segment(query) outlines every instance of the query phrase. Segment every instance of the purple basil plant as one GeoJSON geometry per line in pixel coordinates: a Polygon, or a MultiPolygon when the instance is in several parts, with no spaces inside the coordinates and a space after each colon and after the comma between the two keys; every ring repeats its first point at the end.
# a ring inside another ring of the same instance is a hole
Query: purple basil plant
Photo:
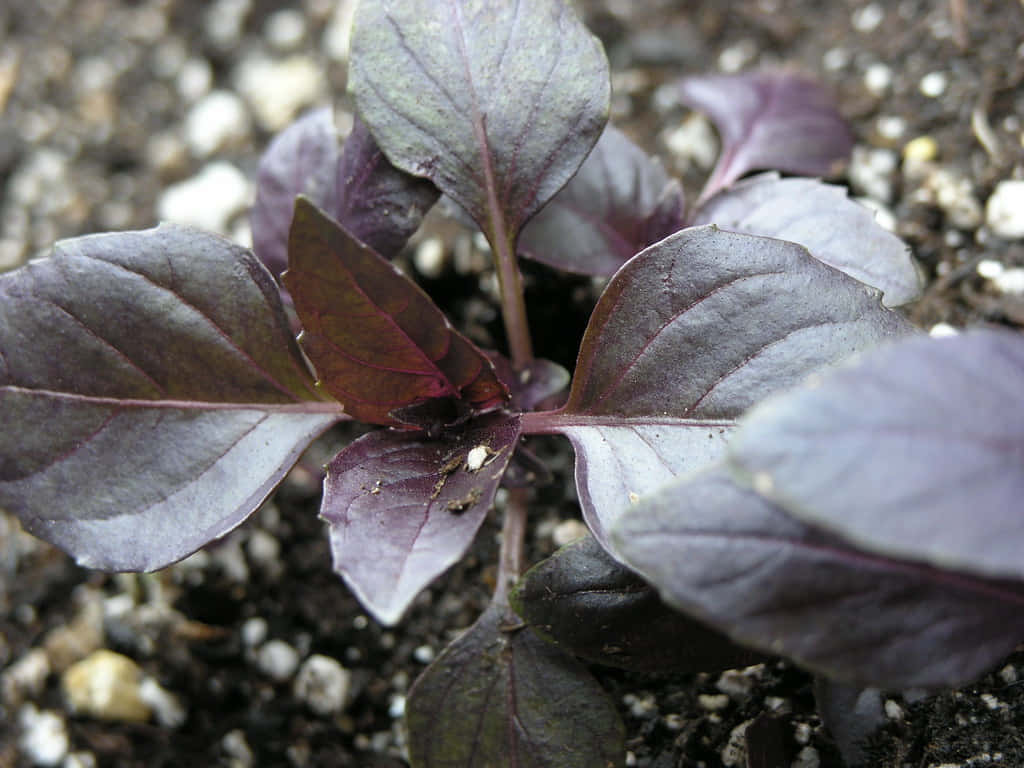
{"type": "MultiPolygon", "coordinates": [[[[165,224],[148,231],[91,235],[57,243],[51,256],[0,278],[0,504],[88,568],[146,571],[172,564],[241,524],[269,496],[310,443],[343,419],[380,426],[343,448],[327,465],[321,506],[337,571],[377,621],[397,623],[418,593],[463,556],[492,507],[500,485],[508,485],[497,585],[490,608],[416,682],[407,701],[410,759],[415,767],[506,765],[622,766],[623,727],[612,704],[578,659],[638,671],[725,668],[770,654],[787,656],[821,676],[822,713],[861,687],[935,687],[968,682],[1008,653],[1023,636],[1024,428],[1018,401],[1024,380],[1024,346],[1018,336],[990,329],[939,342],[919,334],[894,310],[919,294],[918,274],[905,246],[841,189],[811,178],[842,167],[853,137],[820,84],[787,71],[683,78],[677,85],[681,101],[710,115],[722,138],[722,156],[695,203],[688,206],[679,183],[607,119],[611,86],[604,51],[563,0],[493,3],[360,2],[353,30],[350,85],[359,117],[341,144],[329,109],[305,115],[273,141],[261,162],[253,220],[254,252],[193,228],[165,224]],[[443,193],[472,221],[492,246],[508,355],[480,349],[451,325],[430,297],[391,263],[443,193]],[[608,279],[584,333],[573,373],[533,355],[518,257],[608,279]],[[592,534],[523,573],[522,550],[537,462],[522,441],[538,434],[562,435],[573,445],[581,513],[592,534]]],[[[829,717],[841,731],[850,714],[829,717]]]]}

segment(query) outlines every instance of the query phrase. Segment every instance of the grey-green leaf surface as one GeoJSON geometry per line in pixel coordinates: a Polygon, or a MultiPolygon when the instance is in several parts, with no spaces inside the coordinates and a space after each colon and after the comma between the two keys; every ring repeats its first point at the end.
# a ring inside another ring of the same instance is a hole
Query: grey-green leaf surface
{"type": "Polygon", "coordinates": [[[115,570],[152,570],[176,561],[238,525],[267,497],[309,442],[343,416],[337,403],[323,400],[290,332],[275,282],[252,253],[222,238],[184,227],[165,225],[152,230],[82,237],[57,243],[50,257],[0,277],[0,505],[18,516],[27,529],[73,554],[85,566],[115,570]]]}
{"type": "Polygon", "coordinates": [[[692,477],[678,480],[645,499],[620,518],[612,535],[624,562],[657,587],[665,601],[724,632],[740,643],[788,657],[816,672],[851,684],[889,689],[959,685],[971,681],[1009,654],[1024,636],[1024,586],[1019,582],[997,581],[945,570],[897,557],[877,555],[804,524],[753,491],[738,486],[721,464],[692,477]]]}
{"type": "Polygon", "coordinates": [[[361,115],[392,164],[410,173],[428,178],[466,210],[489,237],[511,242],[524,222],[568,181],[596,142],[607,119],[610,91],[607,61],[599,41],[587,31],[566,0],[512,0],[508,2],[481,2],[477,0],[443,0],[428,4],[411,0],[383,0],[359,3],[354,21],[349,85],[361,115]]]}
{"type": "Polygon", "coordinates": [[[739,182],[716,195],[697,211],[693,224],[714,224],[727,230],[778,238],[803,245],[818,259],[883,292],[883,304],[891,307],[900,306],[918,298],[921,292],[921,280],[906,244],[877,223],[870,209],[849,199],[844,188],[811,179],[789,178],[781,179],[777,173],[766,173],[739,182]]]}
{"type": "MultiPolygon", "coordinates": [[[[576,480],[586,521],[602,544],[609,547],[607,528],[633,501],[680,474],[696,470],[720,456],[732,423],[749,407],[771,393],[792,386],[816,368],[839,361],[854,352],[911,331],[910,324],[881,305],[879,292],[816,260],[801,246],[779,240],[729,232],[709,226],[686,229],[661,241],[630,260],[613,277],[596,306],[583,339],[567,405],[553,417],[541,417],[548,431],[566,434],[577,451],[576,480]]],[[[524,431],[536,431],[533,414],[524,415],[524,431]]]]}
{"type": "Polygon", "coordinates": [[[617,768],[625,763],[624,727],[613,703],[582,665],[567,654],[533,634],[510,609],[492,604],[476,623],[449,646],[418,679],[410,691],[406,706],[411,768],[617,768]]]}
{"type": "Polygon", "coordinates": [[[738,436],[730,460],[746,480],[801,519],[839,534],[869,550],[987,576],[1024,579],[1024,515],[1021,508],[1024,497],[1024,338],[1017,332],[986,330],[946,339],[917,338],[881,348],[850,365],[753,409],[738,436]]]}

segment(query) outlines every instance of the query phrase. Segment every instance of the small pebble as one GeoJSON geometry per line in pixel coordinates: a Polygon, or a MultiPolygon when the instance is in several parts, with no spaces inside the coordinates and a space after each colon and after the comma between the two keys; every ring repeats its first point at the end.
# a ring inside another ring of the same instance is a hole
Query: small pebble
{"type": "Polygon", "coordinates": [[[291,679],[299,665],[299,654],[293,646],[282,640],[277,639],[266,642],[257,652],[256,659],[258,668],[275,682],[283,683],[291,679]]]}
{"type": "Polygon", "coordinates": [[[864,83],[869,92],[877,96],[880,96],[886,93],[892,85],[893,75],[891,68],[881,62],[870,65],[865,71],[864,78],[864,83]]]}
{"type": "Polygon", "coordinates": [[[229,147],[241,144],[248,137],[250,128],[248,114],[242,99],[230,91],[218,90],[210,93],[195,103],[186,116],[184,130],[186,141],[194,156],[204,158],[229,147]]]}
{"type": "Polygon", "coordinates": [[[852,25],[858,32],[867,33],[874,31],[881,24],[884,19],[884,10],[878,3],[870,3],[855,11],[852,16],[852,25]]]}
{"type": "Polygon", "coordinates": [[[401,695],[394,695],[391,698],[388,710],[389,716],[394,719],[398,719],[404,716],[406,707],[406,697],[401,695]]]}
{"type": "Polygon", "coordinates": [[[443,241],[438,237],[428,237],[417,246],[413,255],[413,262],[417,272],[428,278],[435,279],[443,274],[446,262],[446,256],[443,241]]]}
{"type": "Polygon", "coordinates": [[[869,148],[859,145],[854,148],[848,172],[852,187],[859,194],[865,195],[885,204],[891,203],[893,196],[893,175],[897,167],[897,154],[892,150],[880,148],[869,148]]]}
{"type": "Polygon", "coordinates": [[[96,757],[91,752],[79,751],[68,755],[61,764],[61,768],[97,768],[98,764],[96,757]]]}
{"type": "Polygon", "coordinates": [[[281,572],[284,567],[280,559],[280,552],[281,546],[279,540],[267,531],[260,529],[254,529],[250,534],[246,544],[246,549],[250,560],[258,570],[272,577],[281,572]]]}
{"type": "Polygon", "coordinates": [[[51,670],[50,663],[47,654],[41,649],[35,648],[30,650],[4,670],[0,678],[0,694],[4,703],[9,707],[14,706],[29,698],[35,698],[41,694],[51,670]]]}
{"type": "Polygon", "coordinates": [[[913,139],[905,144],[902,151],[904,161],[923,162],[930,162],[937,159],[939,152],[939,148],[935,139],[930,136],[925,135],[913,139]]]}
{"type": "Polygon", "coordinates": [[[234,729],[226,734],[221,740],[221,748],[231,760],[230,768],[252,768],[255,764],[254,756],[246,738],[244,731],[240,729],[234,729]]]}
{"type": "Polygon", "coordinates": [[[187,719],[188,712],[177,697],[162,687],[156,680],[147,677],[143,679],[139,686],[139,696],[151,709],[158,724],[166,728],[174,729],[182,726],[187,719]]]}
{"type": "Polygon", "coordinates": [[[99,719],[126,722],[145,722],[150,718],[151,710],[140,694],[141,669],[131,658],[104,649],[95,652],[86,658],[68,668],[62,676],[62,687],[70,710],[76,714],[89,716],[99,719]]]}
{"type": "Polygon", "coordinates": [[[887,141],[897,141],[905,134],[907,126],[905,121],[902,117],[896,116],[881,116],[876,121],[876,129],[879,136],[887,141]]]}
{"type": "Polygon", "coordinates": [[[839,47],[828,49],[824,54],[822,60],[823,67],[827,70],[835,72],[844,69],[849,63],[851,59],[850,53],[846,49],[839,47]]]}
{"type": "Polygon", "coordinates": [[[413,652],[413,658],[418,662],[422,664],[429,664],[435,657],[435,651],[430,645],[419,645],[413,652]]]}
{"type": "Polygon", "coordinates": [[[179,93],[186,102],[194,102],[206,95],[211,89],[213,81],[212,65],[205,59],[195,58],[186,61],[182,66],[177,76],[176,85],[179,93]]]}
{"type": "Polygon", "coordinates": [[[19,721],[21,728],[19,745],[25,756],[36,766],[46,767],[59,765],[68,754],[70,743],[64,720],[58,713],[47,710],[40,711],[30,704],[19,711],[19,721]]]}
{"type": "Polygon", "coordinates": [[[891,699],[887,699],[884,704],[884,710],[887,717],[892,720],[899,721],[903,719],[904,715],[903,709],[897,701],[891,699]]]}
{"type": "Polygon", "coordinates": [[[733,728],[730,732],[726,745],[721,751],[721,760],[723,765],[729,768],[745,766],[747,754],[746,743],[746,730],[754,720],[746,720],[733,728]]]}
{"type": "Polygon", "coordinates": [[[748,698],[756,684],[764,675],[764,664],[759,664],[740,669],[724,670],[716,682],[716,688],[736,700],[742,700],[748,698]]]}
{"type": "Polygon", "coordinates": [[[300,111],[318,101],[326,93],[326,83],[324,73],[314,60],[308,56],[296,54],[280,60],[257,57],[246,59],[239,64],[234,77],[237,89],[249,104],[260,125],[267,131],[278,132],[295,118],[300,111]]]}
{"type": "Polygon", "coordinates": [[[164,220],[191,225],[210,231],[225,234],[231,217],[243,211],[249,204],[251,195],[249,181],[234,165],[221,161],[207,164],[197,175],[166,188],[157,203],[158,216],[164,220]]]}
{"type": "Polygon", "coordinates": [[[946,323],[939,322],[932,326],[929,330],[929,335],[934,338],[944,338],[958,335],[959,333],[958,329],[946,323]]]}
{"type": "Polygon", "coordinates": [[[1001,680],[1008,685],[1016,683],[1018,679],[1018,673],[1015,666],[1012,664],[1008,664],[1000,669],[998,673],[1001,680]]]}
{"type": "Polygon", "coordinates": [[[562,547],[585,536],[588,532],[588,528],[582,521],[575,519],[570,519],[559,522],[552,531],[551,535],[553,544],[557,547],[562,547]]]}
{"type": "Polygon", "coordinates": [[[720,152],[718,139],[708,119],[702,113],[692,113],[676,128],[663,136],[664,145],[673,156],[675,166],[680,172],[684,172],[692,166],[704,171],[710,170],[720,152]]]}
{"type": "Polygon", "coordinates": [[[991,693],[980,693],[980,698],[985,706],[990,710],[994,711],[1002,708],[1006,708],[1007,705],[991,693]]]}
{"type": "Polygon", "coordinates": [[[985,222],[994,235],[1000,238],[1009,240],[1024,238],[1024,180],[1005,180],[999,182],[987,202],[985,210],[985,222]]]}
{"type": "Polygon", "coordinates": [[[306,33],[306,23],[304,14],[296,9],[282,9],[271,14],[265,23],[264,32],[267,42],[276,49],[283,52],[288,52],[298,47],[302,42],[306,33]]]}
{"type": "Polygon", "coordinates": [[[798,722],[794,727],[794,738],[797,743],[802,744],[808,744],[811,734],[811,726],[804,722],[798,722]]]}
{"type": "Polygon", "coordinates": [[[941,72],[931,72],[924,76],[919,83],[919,89],[922,94],[930,98],[936,98],[945,92],[947,85],[947,76],[941,72]]]}
{"type": "Polygon", "coordinates": [[[342,712],[347,702],[351,685],[351,674],[339,663],[334,659],[323,655],[315,654],[307,658],[300,667],[293,688],[296,698],[302,701],[315,713],[322,716],[332,716],[342,712]]]}
{"type": "Polygon", "coordinates": [[[698,702],[701,708],[708,711],[719,711],[728,707],[730,703],[730,699],[728,695],[724,694],[700,694],[698,697],[698,702]]]}

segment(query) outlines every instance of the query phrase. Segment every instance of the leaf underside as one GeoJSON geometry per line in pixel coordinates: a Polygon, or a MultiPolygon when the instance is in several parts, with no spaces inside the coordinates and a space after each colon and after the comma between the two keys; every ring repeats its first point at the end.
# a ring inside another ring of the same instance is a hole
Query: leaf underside
{"type": "Polygon", "coordinates": [[[613,703],[581,664],[521,626],[513,612],[493,605],[431,664],[410,690],[406,707],[411,765],[416,768],[614,768],[624,765],[624,728],[613,703]]]}
{"type": "Polygon", "coordinates": [[[816,258],[883,292],[883,304],[890,307],[903,305],[918,298],[921,291],[921,281],[906,244],[876,223],[870,210],[846,197],[846,189],[811,179],[782,178],[776,173],[766,173],[741,181],[716,195],[697,211],[693,224],[714,224],[726,230],[778,238],[803,245],[816,258]]]}
{"type": "Polygon", "coordinates": [[[397,170],[387,162],[363,123],[357,118],[343,145],[339,141],[331,110],[325,107],[306,114],[275,137],[261,158],[257,180],[256,198],[251,216],[254,251],[277,278],[288,266],[288,238],[297,195],[305,196],[319,208],[328,212],[354,236],[387,258],[396,255],[419,226],[423,216],[436,201],[440,193],[430,183],[397,170]]]}
{"type": "Polygon", "coordinates": [[[613,539],[627,564],[658,588],[665,601],[752,647],[788,656],[804,667],[847,683],[891,689],[958,685],[974,679],[1012,651],[1024,634],[1024,588],[1018,583],[992,581],[870,553],[802,524],[752,491],[738,487],[720,465],[691,478],[683,478],[647,498],[618,520],[613,539]]]}
{"type": "Polygon", "coordinates": [[[304,328],[300,341],[318,373],[318,384],[342,403],[347,414],[363,422],[396,426],[402,423],[391,412],[425,401],[444,398],[454,399],[477,411],[495,408],[508,399],[507,391],[495,374],[490,360],[453,328],[429,297],[391,264],[351,236],[302,197],[296,204],[289,245],[290,265],[284,279],[304,328]]]}
{"type": "Polygon", "coordinates": [[[291,334],[273,279],[251,253],[221,238],[185,227],[165,225],[153,230],[91,236],[58,242],[50,257],[0,278],[0,505],[19,516],[27,529],[73,554],[84,566],[114,570],[151,570],[171,563],[235,527],[262,502],[313,438],[342,417],[337,405],[322,400],[291,334]]]}
{"type": "Polygon", "coordinates": [[[794,385],[813,370],[912,329],[902,318],[881,306],[879,292],[815,260],[803,247],[783,241],[721,231],[712,226],[691,228],[672,235],[633,258],[611,280],[595,308],[582,343],[568,403],[551,421],[551,430],[568,435],[577,451],[576,481],[586,521],[602,545],[610,546],[606,531],[617,515],[637,499],[682,472],[693,471],[721,456],[732,422],[754,403],[773,392],[794,385]]]}
{"type": "Polygon", "coordinates": [[[1020,514],[1024,490],[1024,412],[1020,404],[1024,386],[1024,340],[1019,333],[991,330],[970,332],[951,339],[915,338],[878,349],[816,382],[758,406],[738,435],[731,461],[744,479],[756,478],[758,488],[801,519],[848,538],[866,549],[987,576],[1024,579],[1024,515],[1020,514]]]}
{"type": "Polygon", "coordinates": [[[607,118],[610,96],[608,66],[600,43],[587,31],[565,0],[542,0],[490,3],[449,0],[436,3],[428,15],[417,0],[384,0],[359,5],[355,14],[349,86],[362,116],[391,162],[402,170],[428,178],[467,211],[492,240],[500,228],[512,239],[524,222],[569,180],[599,137],[607,118]]]}
{"type": "Polygon", "coordinates": [[[363,436],[342,450],[328,467],[320,516],[329,523],[329,535],[335,567],[366,608],[382,623],[395,624],[419,592],[463,556],[486,516],[519,437],[519,419],[515,416],[491,413],[468,422],[454,436],[428,440],[421,434],[380,430],[363,436]]]}

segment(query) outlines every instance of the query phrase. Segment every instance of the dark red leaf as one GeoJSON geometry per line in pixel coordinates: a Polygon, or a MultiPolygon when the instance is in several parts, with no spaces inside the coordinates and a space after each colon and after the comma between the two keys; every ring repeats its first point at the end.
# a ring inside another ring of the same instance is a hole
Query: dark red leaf
{"type": "Polygon", "coordinates": [[[290,263],[284,281],[293,298],[303,329],[300,342],[317,370],[320,385],[342,403],[347,413],[361,421],[385,425],[401,425],[391,412],[428,400],[447,397],[463,401],[477,411],[499,407],[509,395],[495,374],[490,360],[452,327],[428,296],[391,264],[351,236],[309,202],[301,197],[296,205],[289,243],[290,263]]]}

